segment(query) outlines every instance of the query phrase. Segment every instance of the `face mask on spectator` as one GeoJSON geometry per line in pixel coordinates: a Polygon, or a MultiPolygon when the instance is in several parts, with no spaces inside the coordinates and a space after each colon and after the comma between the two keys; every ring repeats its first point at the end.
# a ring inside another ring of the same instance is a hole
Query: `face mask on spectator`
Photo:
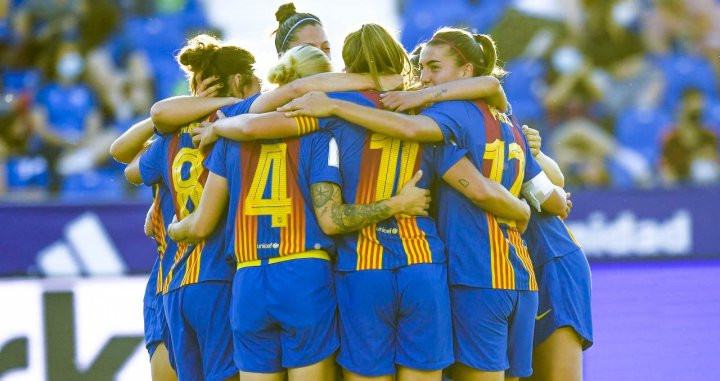
{"type": "Polygon", "coordinates": [[[58,62],[56,69],[59,77],[65,81],[72,81],[78,78],[81,74],[84,68],[84,62],[82,57],[77,53],[67,53],[62,56],[58,62]]]}
{"type": "Polygon", "coordinates": [[[579,70],[582,65],[582,56],[577,49],[571,46],[564,46],[557,49],[552,56],[552,63],[555,70],[562,74],[570,74],[579,70]]]}

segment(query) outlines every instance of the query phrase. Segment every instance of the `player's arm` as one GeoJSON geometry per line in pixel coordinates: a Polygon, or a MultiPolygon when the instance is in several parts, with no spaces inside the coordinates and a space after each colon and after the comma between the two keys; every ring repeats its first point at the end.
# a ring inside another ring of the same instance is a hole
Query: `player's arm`
{"type": "Polygon", "coordinates": [[[530,209],[527,203],[514,196],[504,187],[500,184],[485,177],[474,165],[470,160],[464,157],[449,169],[442,177],[445,182],[461,193],[479,207],[489,213],[501,218],[518,221],[520,226],[525,226],[530,217],[530,209]]]}
{"type": "Polygon", "coordinates": [[[491,76],[482,76],[457,80],[426,88],[415,91],[394,91],[385,93],[381,95],[382,102],[385,107],[396,111],[405,111],[431,103],[441,101],[475,99],[481,99],[485,100],[487,104],[503,112],[507,111],[507,99],[504,91],[498,79],[491,76]]]}
{"type": "Polygon", "coordinates": [[[133,125],[113,142],[110,148],[110,155],[119,162],[124,163],[128,163],[136,157],[138,153],[142,151],[149,139],[153,136],[154,132],[153,128],[154,126],[151,118],[148,118],[133,125]]]}
{"type": "Polygon", "coordinates": [[[143,184],[143,182],[140,171],[140,159],[144,151],[151,145],[147,145],[137,153],[130,163],[128,163],[124,171],[124,175],[129,182],[134,185],[139,185],[143,184]]]}
{"type": "Polygon", "coordinates": [[[151,119],[160,133],[172,133],[176,131],[178,127],[195,121],[223,107],[239,102],[241,99],[230,97],[216,97],[217,92],[223,85],[217,82],[218,78],[216,75],[205,79],[199,83],[194,96],[180,96],[168,98],[157,102],[151,107],[151,119]]]}
{"type": "Polygon", "coordinates": [[[303,118],[303,122],[295,118],[290,118],[279,112],[270,112],[261,114],[243,114],[231,117],[219,119],[211,123],[202,123],[200,127],[194,128],[192,132],[193,138],[193,143],[201,149],[214,143],[220,136],[230,140],[241,141],[282,138],[300,136],[318,129],[318,122],[316,118],[303,118]],[[307,127],[302,123],[308,123],[307,127]]]}
{"type": "Polygon", "coordinates": [[[328,182],[321,182],[310,185],[314,209],[321,229],[328,235],[340,234],[355,231],[384,220],[398,214],[427,216],[430,202],[430,191],[415,186],[422,176],[422,171],[418,171],[413,177],[401,190],[397,195],[385,200],[369,204],[344,204],[342,199],[341,190],[337,184],[328,182]]]}
{"type": "Polygon", "coordinates": [[[329,98],[322,92],[312,92],[292,101],[277,110],[284,112],[286,116],[307,116],[322,117],[335,116],[364,127],[374,132],[398,139],[425,142],[443,142],[444,137],[440,128],[433,119],[422,115],[408,115],[362,106],[351,102],[329,98]]]}
{"type": "MultiPolygon", "coordinates": [[[[249,110],[252,113],[260,113],[272,111],[294,99],[313,91],[329,92],[333,92],[376,89],[377,85],[370,75],[366,74],[346,73],[320,73],[307,77],[298,79],[275,89],[262,94],[254,101],[249,110]]],[[[379,78],[381,88],[376,90],[393,89],[402,86],[402,76],[398,75],[386,75],[379,78]]]]}
{"type": "Polygon", "coordinates": [[[208,237],[213,231],[220,221],[222,214],[227,210],[228,194],[228,188],[227,179],[210,171],[198,206],[195,211],[182,220],[171,223],[168,228],[168,234],[175,242],[185,242],[194,243],[202,240],[208,237]]]}

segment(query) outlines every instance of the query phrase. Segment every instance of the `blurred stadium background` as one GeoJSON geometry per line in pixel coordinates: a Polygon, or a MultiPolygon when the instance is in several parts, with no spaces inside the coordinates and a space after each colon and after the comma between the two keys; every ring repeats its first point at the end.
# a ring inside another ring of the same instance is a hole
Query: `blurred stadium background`
{"type": "MultiPolygon", "coordinates": [[[[560,163],[576,206],[568,222],[592,263],[595,345],[585,353],[586,380],[665,380],[712,379],[720,373],[717,344],[720,340],[720,231],[717,224],[720,201],[720,167],[717,135],[720,130],[720,21],[720,0],[362,0],[295,1],[297,8],[320,16],[330,37],[335,68],[343,69],[340,53],[344,36],[367,21],[395,30],[408,51],[442,25],[464,26],[495,37],[501,59],[509,73],[503,83],[516,115],[543,133],[544,149],[560,163]]],[[[155,251],[152,242],[142,235],[142,222],[151,199],[149,188],[128,186],[122,175],[123,166],[112,161],[106,152],[113,139],[135,122],[147,116],[153,101],[187,92],[187,85],[172,56],[188,36],[202,30],[213,32],[250,50],[258,59],[258,73],[264,73],[276,57],[270,34],[276,25],[273,14],[281,1],[179,0],[0,0],[0,331],[0,380],[149,380],[149,365],[142,341],[142,294],[155,251]]]]}

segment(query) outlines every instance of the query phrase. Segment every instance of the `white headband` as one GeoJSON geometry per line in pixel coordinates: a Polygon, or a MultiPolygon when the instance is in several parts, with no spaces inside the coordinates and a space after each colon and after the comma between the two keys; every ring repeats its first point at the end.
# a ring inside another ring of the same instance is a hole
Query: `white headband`
{"type": "Polygon", "coordinates": [[[280,52],[283,52],[284,47],[293,30],[299,26],[302,23],[306,21],[312,20],[316,22],[320,23],[319,20],[313,17],[308,17],[300,20],[295,23],[289,30],[280,47],[280,52]]]}

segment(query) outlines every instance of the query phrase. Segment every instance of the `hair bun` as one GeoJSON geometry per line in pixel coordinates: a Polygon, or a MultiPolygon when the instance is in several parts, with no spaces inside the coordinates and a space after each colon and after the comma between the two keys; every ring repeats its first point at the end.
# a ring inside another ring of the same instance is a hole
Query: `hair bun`
{"type": "Polygon", "coordinates": [[[214,37],[206,34],[201,34],[189,40],[187,44],[180,52],[178,56],[178,62],[185,67],[193,71],[199,72],[203,71],[213,62],[214,56],[222,47],[221,42],[214,37]]]}
{"type": "Polygon", "coordinates": [[[290,2],[291,3],[284,4],[279,7],[275,14],[276,20],[280,23],[278,24],[283,24],[287,19],[298,13],[297,12],[294,3],[290,2]]]}

